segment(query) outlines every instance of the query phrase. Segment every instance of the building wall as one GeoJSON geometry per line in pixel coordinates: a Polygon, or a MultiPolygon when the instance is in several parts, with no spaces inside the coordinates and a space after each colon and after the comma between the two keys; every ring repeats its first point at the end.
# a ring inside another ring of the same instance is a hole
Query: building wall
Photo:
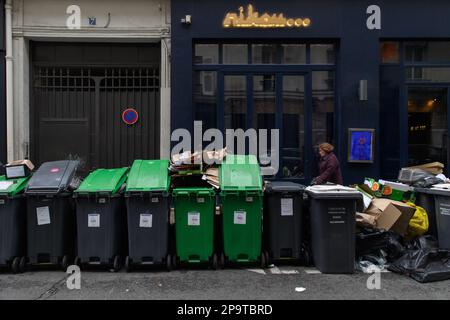
{"type": "Polygon", "coordinates": [[[161,156],[168,155],[168,148],[166,141],[170,140],[170,128],[168,121],[170,117],[170,83],[169,79],[170,65],[170,0],[132,0],[124,2],[119,0],[98,1],[80,0],[75,3],[81,8],[81,29],[68,29],[65,22],[69,16],[66,12],[67,7],[75,2],[67,0],[13,0],[13,39],[14,75],[14,143],[9,147],[13,149],[13,158],[21,158],[29,156],[30,126],[29,120],[30,88],[30,66],[29,44],[30,40],[36,41],[93,42],[161,42],[161,143],[161,156]],[[89,26],[88,17],[96,17],[97,26],[89,26]],[[111,17],[108,25],[108,13],[111,17]]]}
{"type": "MultiPolygon", "coordinates": [[[[192,99],[188,98],[192,96],[192,39],[336,39],[339,45],[337,89],[338,129],[337,145],[338,155],[341,160],[346,183],[360,182],[365,176],[380,176],[380,145],[379,136],[380,120],[379,59],[379,47],[380,39],[389,38],[450,38],[450,1],[436,0],[429,2],[417,0],[400,0],[396,1],[382,0],[375,1],[361,0],[342,0],[268,1],[256,0],[251,2],[259,12],[281,12],[296,17],[310,17],[312,21],[311,27],[304,29],[224,29],[221,24],[227,12],[238,12],[238,8],[247,3],[237,0],[222,1],[194,0],[172,0],[172,116],[171,120],[172,130],[185,127],[188,119],[192,127],[193,120],[192,99]],[[351,164],[346,162],[348,146],[347,135],[348,128],[366,128],[376,128],[375,160],[374,164],[351,164]],[[367,9],[373,3],[381,7],[381,30],[368,30],[366,23],[368,18],[367,9]],[[360,101],[358,97],[359,80],[368,80],[368,101],[360,101]],[[186,15],[192,15],[192,26],[183,25],[180,20],[186,15]]],[[[400,139],[393,138],[389,143],[400,144],[400,139]]]]}

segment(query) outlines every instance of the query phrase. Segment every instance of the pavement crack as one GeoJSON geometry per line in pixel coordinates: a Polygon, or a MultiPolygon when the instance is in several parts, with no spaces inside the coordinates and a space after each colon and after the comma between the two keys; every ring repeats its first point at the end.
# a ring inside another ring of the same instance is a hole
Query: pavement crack
{"type": "Polygon", "coordinates": [[[63,278],[55,282],[49,289],[44,292],[38,297],[33,300],[45,300],[50,298],[58,293],[60,289],[60,287],[66,283],[66,281],[70,275],[68,275],[63,278]]]}

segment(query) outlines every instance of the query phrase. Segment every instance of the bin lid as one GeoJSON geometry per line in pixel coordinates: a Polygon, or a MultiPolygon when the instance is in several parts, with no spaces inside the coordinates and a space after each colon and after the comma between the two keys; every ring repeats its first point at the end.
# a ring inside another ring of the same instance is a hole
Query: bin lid
{"type": "Polygon", "coordinates": [[[93,172],[84,180],[80,186],[75,192],[77,194],[91,194],[100,193],[113,195],[117,193],[120,189],[123,184],[126,181],[128,169],[129,168],[125,167],[124,168],[112,169],[98,169],[93,172]]]}
{"type": "Polygon", "coordinates": [[[262,178],[259,163],[254,155],[228,155],[220,168],[220,187],[222,191],[229,191],[233,190],[246,191],[262,191],[262,178]]]}
{"type": "Polygon", "coordinates": [[[432,196],[437,195],[442,196],[446,196],[450,197],[450,189],[447,187],[450,187],[450,185],[436,185],[430,188],[414,188],[415,191],[421,193],[428,194],[432,196]]]}
{"type": "Polygon", "coordinates": [[[363,196],[356,189],[339,185],[317,185],[315,186],[311,186],[306,189],[306,193],[313,198],[328,199],[326,198],[333,199],[359,199],[363,196]]]}
{"type": "Polygon", "coordinates": [[[76,160],[65,160],[61,161],[47,162],[41,165],[39,169],[32,176],[26,190],[26,194],[45,194],[49,195],[56,194],[67,191],[75,175],[80,162],[76,160]]]}
{"type": "Polygon", "coordinates": [[[8,179],[7,180],[5,176],[0,176],[0,196],[6,196],[11,197],[21,193],[25,188],[26,187],[29,180],[29,177],[22,178],[16,179],[8,179]]]}
{"type": "Polygon", "coordinates": [[[287,181],[266,181],[265,185],[265,189],[266,193],[277,193],[296,192],[302,192],[307,188],[303,185],[287,181]]]}
{"type": "Polygon", "coordinates": [[[168,160],[135,160],[130,170],[127,181],[126,192],[146,192],[159,191],[166,192],[169,190],[170,182],[170,178],[168,174],[169,162],[168,160]]]}
{"type": "Polygon", "coordinates": [[[177,188],[173,190],[173,195],[174,197],[183,196],[188,196],[192,195],[201,196],[211,196],[211,197],[215,195],[215,193],[214,189],[210,188],[201,187],[197,188],[196,187],[193,187],[189,188],[177,188]]]}

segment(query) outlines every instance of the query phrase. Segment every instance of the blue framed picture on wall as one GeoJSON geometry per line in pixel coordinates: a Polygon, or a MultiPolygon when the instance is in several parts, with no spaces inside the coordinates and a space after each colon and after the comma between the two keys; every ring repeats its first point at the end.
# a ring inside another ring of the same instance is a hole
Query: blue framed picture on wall
{"type": "Polygon", "coordinates": [[[349,128],[349,143],[348,162],[355,163],[374,163],[374,144],[375,136],[374,138],[375,129],[369,129],[349,128]]]}

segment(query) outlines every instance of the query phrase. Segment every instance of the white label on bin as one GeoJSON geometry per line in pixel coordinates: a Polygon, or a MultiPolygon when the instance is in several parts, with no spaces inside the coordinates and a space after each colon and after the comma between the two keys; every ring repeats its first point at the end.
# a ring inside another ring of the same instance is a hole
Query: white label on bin
{"type": "Polygon", "coordinates": [[[205,203],[205,199],[203,198],[197,198],[197,202],[200,203],[205,203]]]}
{"type": "Polygon", "coordinates": [[[440,209],[441,216],[442,215],[450,216],[450,206],[441,204],[440,209]]]}
{"type": "Polygon", "coordinates": [[[51,224],[50,215],[50,211],[48,206],[46,207],[40,207],[36,208],[37,218],[37,222],[39,226],[51,224]]]}
{"type": "Polygon", "coordinates": [[[153,203],[159,203],[159,198],[152,198],[151,201],[153,203]]]}
{"type": "Polygon", "coordinates": [[[13,182],[9,181],[1,181],[0,184],[0,190],[7,190],[12,184],[13,186],[13,182]]]}
{"type": "Polygon", "coordinates": [[[0,205],[4,205],[5,204],[5,200],[4,199],[0,199],[0,205]]]}
{"type": "Polygon", "coordinates": [[[239,225],[245,225],[246,223],[246,212],[244,211],[235,211],[234,214],[234,224],[239,225]]]}
{"type": "Polygon", "coordinates": [[[139,223],[140,228],[152,228],[152,219],[153,215],[151,214],[141,214],[140,217],[140,225],[139,223]]]}
{"type": "Polygon", "coordinates": [[[250,202],[249,203],[253,202],[253,197],[247,197],[246,200],[246,202],[250,202]]]}
{"type": "Polygon", "coordinates": [[[105,204],[106,203],[106,199],[104,198],[100,198],[98,202],[100,204],[105,204]]]}
{"type": "Polygon", "coordinates": [[[294,215],[293,208],[293,199],[291,198],[282,198],[281,201],[281,216],[292,216],[294,215]]]}
{"type": "Polygon", "coordinates": [[[200,213],[198,212],[189,212],[188,215],[188,226],[200,226],[200,213]]]}
{"type": "Polygon", "coordinates": [[[88,227],[91,228],[99,228],[100,226],[100,214],[89,214],[88,217],[88,227]]]}

